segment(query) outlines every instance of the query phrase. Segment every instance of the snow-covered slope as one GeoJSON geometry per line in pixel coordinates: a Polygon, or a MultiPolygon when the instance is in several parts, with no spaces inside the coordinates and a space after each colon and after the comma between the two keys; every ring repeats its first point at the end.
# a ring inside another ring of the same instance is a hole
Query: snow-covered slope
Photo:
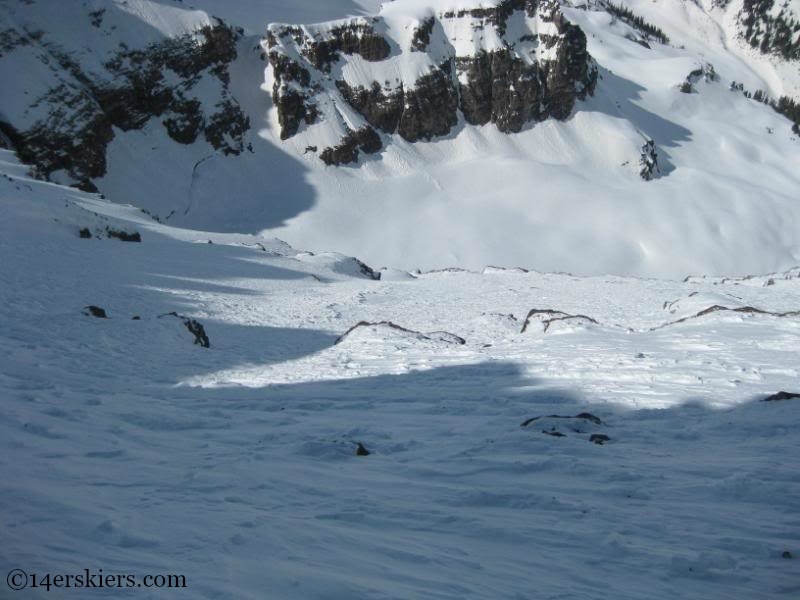
{"type": "Polygon", "coordinates": [[[62,20],[50,17],[63,4],[52,0],[21,3],[4,0],[0,5],[2,21],[0,119],[19,132],[18,150],[52,180],[97,188],[113,201],[138,205],[174,225],[204,229],[277,235],[299,247],[356,254],[375,264],[425,269],[456,265],[477,269],[489,264],[576,272],[682,276],[690,272],[730,274],[784,270],[800,261],[799,204],[800,143],[789,119],[748,95],[799,98],[800,64],[768,44],[762,53],[763,33],[796,20],[797,2],[778,4],[672,0],[615,4],[521,0],[352,2],[181,2],[169,0],[92,0],[70,9],[62,20]],[[306,97],[300,106],[291,100],[296,130],[285,128],[288,111],[280,106],[289,88],[306,97]],[[280,55],[309,74],[308,82],[288,80],[280,55]],[[333,40],[346,24],[357,33],[333,40]],[[558,60],[576,70],[563,77],[558,60]],[[381,94],[364,97],[375,82],[381,94]],[[747,33],[750,13],[759,22],[747,33]]]}
{"type": "Polygon", "coordinates": [[[337,254],[299,252],[278,240],[242,235],[197,232],[160,224],[141,211],[73,189],[30,179],[9,152],[0,152],[0,529],[0,566],[24,592],[4,589],[3,598],[119,597],[216,599],[486,598],[665,599],[792,598],[797,595],[799,400],[758,402],[779,390],[798,391],[800,281],[797,271],[736,281],[697,277],[683,282],[607,277],[584,278],[496,268],[415,273],[384,269],[380,280],[356,260],[337,254]],[[186,589],[74,589],[64,589],[65,576],[86,573],[129,576],[134,586],[157,574],[183,576],[186,589]],[[194,344],[198,324],[211,347],[194,344]],[[35,580],[63,587],[32,589],[35,580]]]}
{"type": "MultiPolygon", "coordinates": [[[[488,262],[581,272],[661,273],[676,276],[689,271],[736,273],[789,267],[798,261],[798,181],[800,146],[789,122],[769,108],[730,89],[733,80],[749,91],[764,90],[772,97],[795,95],[800,76],[797,63],[785,63],[744,48],[730,22],[733,6],[722,9],[690,3],[631,3],[634,13],[664,29],[669,45],[644,35],[598,5],[560,9],[587,34],[588,50],[601,70],[594,96],[579,102],[566,122],[548,120],[507,136],[491,123],[478,128],[460,121],[447,137],[428,143],[407,143],[401,135],[383,136],[385,149],[377,158],[362,157],[362,165],[343,174],[326,169],[317,180],[335,177],[342,182],[320,198],[319,207],[298,216],[277,233],[298,244],[342,247],[383,262],[425,267],[459,264],[476,268],[488,262]],[[641,148],[647,139],[654,140],[659,159],[655,180],[646,182],[639,179],[641,148]]],[[[414,13],[421,4],[399,1],[385,6],[382,16],[390,32],[405,30],[406,38],[394,36],[404,55],[416,57],[407,47],[429,12],[414,13]]],[[[288,142],[299,155],[311,147],[323,148],[342,135],[335,120],[330,118],[306,128],[288,142]]],[[[359,56],[342,56],[339,71],[344,79],[367,64],[359,56]]],[[[490,43],[490,26],[478,28],[471,17],[466,27],[480,43],[490,43]]],[[[464,39],[440,28],[441,40],[464,39]]],[[[354,131],[364,123],[350,111],[354,131]]],[[[510,33],[502,41],[517,49],[510,33]]],[[[303,154],[314,169],[314,154],[303,154]]],[[[444,5],[433,14],[443,15],[449,7],[444,5]]],[[[534,19],[526,30],[538,31],[534,19]]],[[[335,106],[348,105],[340,96],[335,106]]],[[[454,48],[456,56],[470,50],[454,48]]]]}
{"type": "Polygon", "coordinates": [[[619,5],[521,0],[258,0],[0,0],[0,564],[7,577],[0,598],[118,597],[207,599],[570,598],[668,599],[795,598],[798,593],[800,346],[800,142],[786,117],[746,94],[797,97],[800,76],[781,28],[798,14],[797,3],[627,0],[619,5]],[[377,80],[395,96],[385,113],[346,95],[377,80]],[[354,162],[327,166],[320,155],[366,127],[354,162]],[[303,119],[289,132],[279,103],[289,89],[302,94],[303,119]],[[430,105],[424,78],[432,73],[445,104],[430,105]],[[158,576],[172,576],[179,589],[142,588],[158,576]],[[680,275],[679,279],[637,279],[623,274],[680,275]]]}

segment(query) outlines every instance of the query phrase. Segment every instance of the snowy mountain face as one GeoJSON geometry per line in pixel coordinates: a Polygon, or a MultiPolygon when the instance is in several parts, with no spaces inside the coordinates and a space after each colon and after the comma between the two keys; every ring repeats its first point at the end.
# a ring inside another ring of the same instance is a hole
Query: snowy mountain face
{"type": "Polygon", "coordinates": [[[194,11],[164,32],[151,31],[148,23],[124,4],[95,9],[85,3],[80,10],[67,12],[67,21],[54,34],[40,27],[45,24],[19,19],[17,3],[4,2],[0,9],[11,26],[3,31],[2,46],[9,96],[16,95],[16,104],[10,107],[2,128],[23,159],[34,166],[36,173],[44,178],[78,183],[85,189],[96,190],[93,181],[106,175],[108,146],[119,132],[141,131],[152,119],[159,119],[167,136],[179,144],[192,144],[199,138],[224,155],[239,154],[244,150],[242,136],[250,126],[237,101],[230,95],[228,66],[237,56],[237,44],[243,32],[194,11]],[[86,45],[76,50],[67,35],[85,28],[96,30],[86,45]],[[117,37],[118,28],[125,32],[117,37]]]}
{"type": "Polygon", "coordinates": [[[0,126],[4,138],[41,178],[101,192],[112,200],[134,204],[175,225],[247,233],[266,231],[312,250],[336,248],[376,264],[410,268],[479,267],[489,264],[589,273],[682,276],[689,272],[744,273],[786,269],[800,261],[798,132],[800,85],[796,2],[591,2],[516,0],[396,0],[392,2],[231,2],[160,0],[92,0],[74,4],[62,19],[50,18],[64,4],[55,0],[0,1],[0,75],[3,81],[0,126]]]}
{"type": "Polygon", "coordinates": [[[800,78],[796,55],[798,2],[627,0],[621,3],[509,0],[0,0],[0,554],[2,598],[118,598],[133,585],[137,598],[211,600],[605,598],[663,600],[796,599],[798,592],[800,488],[796,455],[800,440],[800,142],[796,128],[800,78]],[[147,588],[146,577],[171,576],[178,588],[147,588]],[[122,585],[97,587],[101,574],[122,585]]]}
{"type": "Polygon", "coordinates": [[[463,4],[435,11],[425,8],[415,17],[390,5],[381,17],[334,23],[316,27],[271,25],[266,43],[274,80],[273,95],[284,140],[296,134],[302,123],[309,125],[322,121],[340,137],[340,144],[321,150],[320,158],[328,165],[357,162],[359,152],[378,153],[384,144],[377,132],[396,134],[409,143],[448,135],[463,119],[470,125],[494,124],[501,133],[520,132],[525,125],[551,117],[564,120],[572,113],[576,101],[592,93],[597,79],[597,69],[586,52],[586,37],[580,28],[566,20],[557,3],[534,0],[510,0],[482,9],[463,4]],[[342,54],[351,58],[342,62],[342,54]]]}
{"type": "Polygon", "coordinates": [[[738,16],[742,36],[753,47],[758,49],[765,54],[772,54],[788,60],[800,60],[800,4],[797,0],[780,2],[773,0],[745,0],[738,16]]]}

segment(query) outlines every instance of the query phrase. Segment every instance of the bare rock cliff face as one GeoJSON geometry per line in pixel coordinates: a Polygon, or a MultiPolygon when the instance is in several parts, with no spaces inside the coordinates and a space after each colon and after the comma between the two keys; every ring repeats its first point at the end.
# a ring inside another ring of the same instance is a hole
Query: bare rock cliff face
{"type": "MultiPolygon", "coordinates": [[[[507,134],[548,118],[567,119],[578,101],[593,92],[598,70],[586,50],[585,34],[562,14],[558,0],[506,0],[492,7],[453,11],[432,9],[428,16],[403,16],[391,11],[375,18],[356,18],[310,26],[270,25],[263,42],[282,141],[299,135],[326,165],[357,163],[360,156],[378,153],[395,138],[417,143],[447,136],[460,124],[493,125],[507,134]],[[305,140],[301,137],[312,129],[321,134],[305,140]]],[[[212,17],[178,32],[154,36],[146,22],[133,19],[119,7],[93,11],[83,5],[73,13],[69,28],[47,27],[36,4],[21,3],[0,11],[0,63],[33,65],[34,75],[6,82],[0,114],[1,144],[14,148],[37,176],[94,190],[113,169],[109,149],[122,132],[141,131],[156,144],[162,133],[178,144],[205,146],[218,155],[237,155],[247,150],[250,121],[232,90],[229,75],[241,52],[253,50],[256,41],[244,39],[243,31],[212,17]],[[79,37],[63,32],[80,29],[79,37]],[[15,98],[25,98],[26,103],[12,103],[15,98]]]]}
{"type": "MultiPolygon", "coordinates": [[[[35,174],[45,179],[57,174],[58,181],[75,183],[84,189],[95,191],[93,180],[107,173],[107,149],[118,131],[141,130],[153,120],[157,121],[171,139],[181,144],[192,144],[202,139],[221,154],[236,155],[244,150],[244,135],[250,127],[249,120],[230,91],[229,65],[237,58],[237,46],[243,32],[216,20],[194,32],[135,47],[122,43],[106,54],[98,50],[99,60],[87,68],[87,61],[47,32],[31,30],[9,20],[0,32],[0,60],[18,61],[21,55],[32,55],[37,65],[37,79],[45,82],[41,90],[30,96],[30,106],[22,113],[7,113],[0,120],[0,130],[11,142],[22,160],[31,165],[35,174]]],[[[90,13],[94,21],[85,28],[89,35],[101,36],[102,13],[90,13]]],[[[29,96],[28,89],[21,88],[13,93],[29,96]]],[[[22,79],[13,85],[25,85],[22,79]]]]}
{"type": "MultiPolygon", "coordinates": [[[[273,98],[278,111],[282,139],[292,138],[305,126],[327,123],[347,147],[352,147],[354,118],[360,120],[358,131],[370,130],[414,142],[433,139],[449,134],[462,116],[466,123],[476,125],[495,124],[501,132],[520,132],[526,125],[549,118],[566,119],[574,109],[576,101],[593,93],[598,69],[587,52],[584,32],[565,18],[555,0],[507,0],[494,7],[438,13],[415,23],[410,35],[402,38],[400,28],[388,18],[354,19],[324,26],[271,25],[265,45],[271,67],[273,98]]],[[[342,164],[329,153],[322,157],[328,164],[342,164]]],[[[372,143],[363,152],[379,151],[384,145],[372,143]]],[[[345,164],[358,159],[357,153],[346,153],[345,164]]]]}

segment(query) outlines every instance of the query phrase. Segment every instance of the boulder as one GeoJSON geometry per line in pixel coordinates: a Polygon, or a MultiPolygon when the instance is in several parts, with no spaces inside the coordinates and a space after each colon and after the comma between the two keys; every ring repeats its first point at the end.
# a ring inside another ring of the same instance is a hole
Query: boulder
{"type": "Polygon", "coordinates": [[[106,312],[103,308],[93,305],[85,306],[83,314],[87,316],[91,316],[97,318],[107,319],[108,317],[106,312]]]}
{"type": "Polygon", "coordinates": [[[796,393],[781,391],[777,393],[767,397],[762,400],[764,402],[783,401],[795,399],[800,399],[800,393],[796,393]]]}
{"type": "Polygon", "coordinates": [[[210,342],[203,325],[194,319],[180,315],[176,311],[162,315],[158,318],[173,317],[181,320],[188,331],[195,336],[194,344],[202,346],[204,348],[210,348],[210,342]]]}

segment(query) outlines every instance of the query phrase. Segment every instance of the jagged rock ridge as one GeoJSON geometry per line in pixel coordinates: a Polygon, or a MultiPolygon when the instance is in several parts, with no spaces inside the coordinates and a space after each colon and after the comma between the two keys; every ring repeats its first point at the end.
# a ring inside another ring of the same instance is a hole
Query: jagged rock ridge
{"type": "Polygon", "coordinates": [[[593,93],[598,71],[587,51],[585,33],[562,14],[559,3],[552,0],[506,0],[493,7],[441,12],[422,19],[413,18],[403,26],[389,17],[359,18],[313,26],[271,24],[265,44],[271,67],[273,93],[283,140],[293,137],[304,127],[322,122],[329,124],[338,142],[320,156],[330,165],[357,161],[359,152],[355,138],[367,138],[372,142],[360,148],[367,153],[380,151],[383,145],[374,143],[378,131],[388,135],[396,134],[408,142],[428,140],[449,134],[461,117],[472,126],[493,123],[503,133],[519,132],[528,124],[549,118],[566,119],[572,112],[576,101],[593,93]]]}
{"type": "MultiPolygon", "coordinates": [[[[217,19],[193,32],[136,47],[121,42],[115,51],[101,55],[99,66],[90,67],[46,32],[29,30],[10,21],[2,24],[13,26],[0,30],[0,59],[15,60],[15,49],[26,49],[34,53],[43,73],[51,73],[44,92],[33,98],[26,113],[8,121],[0,118],[0,131],[13,145],[22,160],[31,165],[36,175],[46,179],[59,172],[58,180],[77,183],[84,189],[95,191],[93,180],[105,176],[107,169],[107,148],[115,136],[115,129],[123,131],[140,130],[153,119],[159,119],[169,137],[182,144],[192,144],[200,137],[222,154],[240,154],[244,149],[244,135],[250,127],[249,120],[230,91],[229,65],[237,58],[237,45],[243,32],[217,19]],[[208,102],[208,89],[215,89],[212,102],[208,102]]],[[[93,29],[101,25],[104,11],[89,13],[93,29]]]]}

